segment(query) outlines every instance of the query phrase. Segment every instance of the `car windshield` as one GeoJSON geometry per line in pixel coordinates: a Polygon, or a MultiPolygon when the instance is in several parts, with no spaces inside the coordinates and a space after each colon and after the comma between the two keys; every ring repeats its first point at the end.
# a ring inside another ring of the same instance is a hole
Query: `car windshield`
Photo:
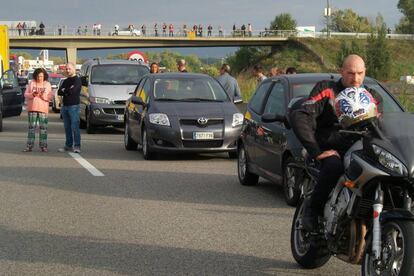
{"type": "Polygon", "coordinates": [[[92,68],[91,77],[91,84],[117,85],[136,85],[139,81],[145,74],[149,73],[149,69],[145,66],[129,64],[111,64],[107,65],[97,65],[92,68]]]}
{"type": "Polygon", "coordinates": [[[59,82],[61,78],[62,77],[49,77],[48,80],[51,84],[52,85],[57,85],[59,82]]]}
{"type": "Polygon", "coordinates": [[[373,89],[374,90],[380,94],[383,100],[383,112],[386,113],[402,112],[403,110],[385,89],[375,81],[369,80],[365,80],[364,85],[367,88],[373,89]]]}
{"type": "Polygon", "coordinates": [[[226,93],[223,89],[215,80],[207,78],[192,78],[184,79],[186,78],[174,79],[156,79],[154,82],[154,100],[177,101],[228,101],[229,99],[226,93]]]}

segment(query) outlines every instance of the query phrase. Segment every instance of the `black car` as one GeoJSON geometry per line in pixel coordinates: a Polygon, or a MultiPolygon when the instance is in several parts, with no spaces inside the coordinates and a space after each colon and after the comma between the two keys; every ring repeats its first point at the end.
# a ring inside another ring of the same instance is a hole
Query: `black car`
{"type": "Polygon", "coordinates": [[[22,92],[19,86],[18,79],[14,71],[13,70],[9,70],[4,72],[2,77],[0,81],[0,131],[2,131],[2,119],[6,117],[19,116],[22,111],[22,92]]]}
{"type": "MultiPolygon", "coordinates": [[[[236,141],[240,135],[243,121],[243,114],[239,112],[224,90],[217,81],[208,75],[183,73],[166,73],[162,74],[150,74],[143,77],[132,96],[126,103],[125,120],[125,149],[134,150],[138,145],[142,145],[142,151],[145,159],[153,158],[155,152],[167,153],[186,152],[201,153],[210,152],[228,152],[231,158],[235,158],[237,153],[236,141]]],[[[241,99],[235,99],[235,103],[241,101],[241,99]]]]}
{"type": "MultiPolygon", "coordinates": [[[[241,137],[238,142],[238,175],[241,185],[253,185],[257,184],[259,176],[276,183],[282,183],[286,202],[290,205],[296,205],[301,193],[298,170],[286,164],[297,162],[303,162],[302,151],[303,147],[290,128],[286,116],[291,105],[307,97],[314,86],[318,81],[331,79],[339,81],[340,75],[334,74],[295,74],[291,75],[282,75],[267,79],[260,84],[249,102],[245,116],[241,137]]],[[[380,93],[384,101],[384,112],[400,112],[404,109],[383,86],[373,79],[366,77],[364,84],[367,88],[371,88],[380,93]]]]}

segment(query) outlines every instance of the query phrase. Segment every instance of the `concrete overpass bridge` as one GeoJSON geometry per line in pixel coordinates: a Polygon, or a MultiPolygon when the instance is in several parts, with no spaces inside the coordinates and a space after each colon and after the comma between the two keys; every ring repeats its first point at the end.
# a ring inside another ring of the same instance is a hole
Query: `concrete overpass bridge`
{"type": "Polygon", "coordinates": [[[185,37],[145,37],[123,36],[76,36],[72,35],[62,36],[24,36],[18,37],[14,36],[10,37],[10,48],[17,49],[57,49],[66,51],[66,61],[76,63],[77,55],[77,50],[86,49],[106,49],[129,48],[151,48],[174,47],[207,47],[248,46],[271,46],[283,44],[288,42],[289,36],[241,37],[197,37],[193,38],[185,37]]]}

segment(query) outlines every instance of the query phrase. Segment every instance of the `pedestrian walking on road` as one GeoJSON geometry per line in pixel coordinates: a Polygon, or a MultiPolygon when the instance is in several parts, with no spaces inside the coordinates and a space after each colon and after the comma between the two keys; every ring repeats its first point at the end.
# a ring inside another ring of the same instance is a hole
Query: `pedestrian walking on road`
{"type": "Polygon", "coordinates": [[[28,137],[25,152],[31,152],[34,146],[35,139],[36,125],[39,124],[39,146],[42,152],[47,152],[47,134],[48,118],[49,102],[52,95],[52,91],[51,84],[47,81],[48,75],[45,69],[41,68],[37,68],[33,73],[33,79],[27,87],[24,95],[27,101],[28,121],[28,137]]]}
{"type": "Polygon", "coordinates": [[[259,83],[261,82],[267,78],[264,74],[264,73],[263,69],[261,65],[255,65],[253,69],[253,75],[256,77],[257,85],[261,84],[259,83]]]}
{"type": "Polygon", "coordinates": [[[241,93],[236,79],[230,75],[230,66],[227,64],[223,64],[220,70],[220,76],[217,77],[218,82],[221,84],[233,102],[236,97],[241,97],[241,93]]]}
{"type": "Polygon", "coordinates": [[[65,135],[66,139],[64,147],[59,149],[60,152],[72,151],[76,153],[81,153],[81,141],[79,125],[80,121],[79,114],[80,108],[79,103],[80,105],[81,80],[76,74],[75,64],[69,63],[66,66],[66,72],[67,78],[63,82],[61,86],[58,91],[58,95],[63,96],[63,105],[61,111],[62,116],[64,123],[65,135]]]}
{"type": "Polygon", "coordinates": [[[152,64],[151,62],[150,69],[150,73],[153,74],[160,73],[160,70],[159,66],[157,62],[153,62],[152,64]]]}
{"type": "Polygon", "coordinates": [[[186,73],[188,72],[186,68],[186,63],[185,59],[181,59],[177,61],[177,68],[179,72],[186,73]]]}

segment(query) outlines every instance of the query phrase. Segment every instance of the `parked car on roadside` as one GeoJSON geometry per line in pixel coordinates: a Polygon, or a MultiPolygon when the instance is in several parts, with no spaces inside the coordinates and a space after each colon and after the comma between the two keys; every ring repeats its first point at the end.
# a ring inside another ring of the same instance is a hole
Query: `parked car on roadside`
{"type": "Polygon", "coordinates": [[[97,127],[111,126],[120,127],[124,127],[124,115],[125,103],[141,78],[150,72],[148,66],[135,61],[121,60],[103,60],[96,59],[87,61],[82,65],[81,74],[82,88],[80,98],[80,123],[81,128],[86,128],[88,134],[94,133],[97,127]]]}
{"type": "Polygon", "coordinates": [[[62,105],[62,96],[59,96],[57,93],[59,88],[62,84],[63,82],[66,78],[64,77],[62,78],[60,78],[58,84],[56,85],[56,89],[53,89],[54,95],[52,101],[52,109],[55,113],[59,113],[62,105]]]}
{"type": "MultiPolygon", "coordinates": [[[[53,95],[57,94],[58,87],[58,83],[59,85],[61,79],[65,78],[64,75],[56,73],[49,73],[48,76],[48,81],[50,82],[52,89],[53,95]]],[[[52,110],[55,111],[55,109],[53,109],[53,105],[54,99],[51,99],[50,104],[52,106],[52,110]]]]}
{"type": "Polygon", "coordinates": [[[19,85],[17,76],[13,70],[10,70],[3,72],[3,75],[0,80],[0,131],[2,131],[3,126],[2,122],[3,118],[15,116],[20,116],[22,109],[22,91],[19,85]]]}
{"type": "Polygon", "coordinates": [[[147,74],[137,86],[130,99],[126,102],[124,127],[125,131],[124,140],[126,150],[134,150],[141,144],[144,159],[153,159],[155,153],[176,153],[180,152],[207,153],[228,152],[230,158],[235,158],[237,149],[236,142],[240,134],[243,120],[243,114],[239,112],[234,103],[241,102],[241,97],[232,102],[220,84],[212,77],[202,74],[178,73],[147,74]]]}
{"type": "MultiPolygon", "coordinates": [[[[287,116],[291,105],[298,104],[306,98],[316,83],[322,80],[339,80],[340,74],[293,74],[291,75],[281,75],[267,79],[260,84],[249,102],[245,116],[242,133],[238,142],[238,177],[241,185],[254,185],[258,183],[258,178],[262,177],[272,182],[282,184],[286,201],[290,205],[295,206],[301,194],[299,170],[287,165],[296,162],[303,162],[302,151],[303,147],[289,127],[287,116]]],[[[378,82],[366,76],[364,86],[375,90],[383,97],[384,112],[400,112],[404,109],[387,90],[378,82]]]]}

